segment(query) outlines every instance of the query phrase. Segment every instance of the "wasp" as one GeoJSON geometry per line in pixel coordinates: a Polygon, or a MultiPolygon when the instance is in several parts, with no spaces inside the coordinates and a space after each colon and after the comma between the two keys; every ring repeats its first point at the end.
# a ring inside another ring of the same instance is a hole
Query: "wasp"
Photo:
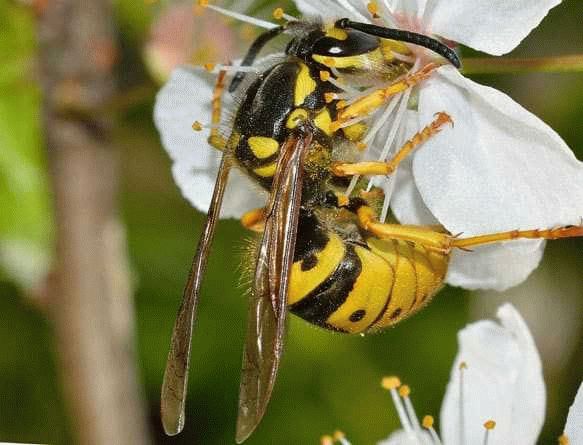
{"type": "MultiPolygon", "coordinates": [[[[239,105],[228,135],[223,136],[214,128],[208,141],[223,154],[205,225],[197,248],[174,329],[162,389],[162,420],[166,433],[174,435],[183,430],[191,338],[201,285],[230,170],[238,167],[269,193],[265,207],[245,213],[241,224],[262,234],[254,251],[247,333],[244,350],[236,438],[240,444],[254,431],[263,416],[271,396],[282,355],[288,310],[314,325],[337,332],[357,334],[380,330],[395,324],[423,308],[442,287],[452,250],[519,238],[552,239],[583,235],[581,226],[569,226],[544,230],[512,231],[465,238],[450,234],[442,228],[383,223],[378,216],[382,189],[358,190],[345,194],[347,182],[355,176],[390,175],[413,150],[452,122],[445,111],[408,140],[388,162],[361,161],[359,157],[369,127],[367,118],[395,95],[425,80],[440,64],[433,61],[413,72],[407,59],[394,57],[395,52],[403,51],[403,42],[428,48],[450,64],[461,66],[456,53],[445,44],[428,36],[342,18],[332,22],[293,20],[263,33],[253,42],[240,66],[251,66],[266,43],[282,35],[289,36],[284,57],[264,67],[250,80],[242,68],[234,75],[228,89],[239,97],[239,105]],[[363,93],[349,104],[341,98],[342,81],[363,93]],[[374,78],[378,87],[366,88],[367,82],[374,78]]],[[[220,120],[220,99],[225,86],[226,71],[219,72],[213,99],[213,123],[220,120]]]]}

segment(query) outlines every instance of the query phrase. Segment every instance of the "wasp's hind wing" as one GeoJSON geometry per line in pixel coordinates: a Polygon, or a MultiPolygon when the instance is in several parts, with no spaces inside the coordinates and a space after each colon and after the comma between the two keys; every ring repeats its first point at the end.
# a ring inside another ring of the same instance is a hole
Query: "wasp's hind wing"
{"type": "Polygon", "coordinates": [[[223,155],[205,225],[195,254],[186,285],[182,301],[173,330],[170,349],[165,370],[161,394],[161,418],[166,435],[174,435],[180,433],[184,426],[185,414],[185,405],[192,334],[200,288],[206,266],[211,243],[213,238],[231,166],[231,162],[223,155]]]}
{"type": "Polygon", "coordinates": [[[282,146],[276,173],[274,177],[263,237],[258,254],[253,289],[249,309],[247,334],[243,359],[236,438],[237,443],[243,442],[254,430],[263,417],[273,389],[283,348],[283,339],[285,331],[287,293],[294,252],[301,201],[303,168],[304,159],[312,138],[311,133],[300,137],[290,136],[282,146]]]}

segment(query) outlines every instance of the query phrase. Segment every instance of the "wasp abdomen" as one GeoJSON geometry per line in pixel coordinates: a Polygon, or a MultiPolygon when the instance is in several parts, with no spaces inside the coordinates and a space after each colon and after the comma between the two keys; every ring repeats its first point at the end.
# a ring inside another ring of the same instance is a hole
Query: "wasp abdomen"
{"type": "Polygon", "coordinates": [[[297,245],[291,273],[288,303],[291,312],[318,326],[342,332],[358,333],[382,329],[398,322],[422,308],[441,287],[447,266],[448,255],[426,250],[423,246],[399,240],[382,240],[371,238],[367,240],[365,245],[341,238],[338,234],[321,228],[312,216],[303,216],[301,220],[301,242],[297,245]]]}

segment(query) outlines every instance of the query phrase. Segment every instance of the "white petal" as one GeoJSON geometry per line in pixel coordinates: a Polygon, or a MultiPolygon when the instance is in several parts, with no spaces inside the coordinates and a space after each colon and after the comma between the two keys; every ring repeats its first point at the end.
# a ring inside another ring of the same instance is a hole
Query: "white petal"
{"type": "MultiPolygon", "coordinates": [[[[413,167],[414,178],[425,204],[436,218],[452,233],[467,236],[519,229],[550,228],[563,225],[578,224],[583,213],[583,165],[554,131],[503,93],[464,78],[455,70],[445,66],[420,88],[419,114],[421,122],[430,121],[434,113],[444,111],[450,114],[455,124],[454,128],[445,128],[436,136],[428,141],[414,154],[413,167]]],[[[522,263],[520,268],[508,267],[494,287],[503,288],[517,283],[529,273],[522,263]]],[[[497,246],[501,249],[516,249],[503,261],[509,264],[521,254],[524,260],[541,245],[539,241],[530,241],[531,247],[520,246],[512,242],[497,246]]],[[[464,276],[461,271],[451,271],[458,284],[463,284],[463,276],[475,287],[486,287],[478,281],[488,278],[483,274],[464,276]]],[[[473,255],[477,256],[489,250],[477,249],[473,255]]],[[[539,260],[531,257],[530,263],[533,268],[539,260]]]]}
{"type": "Polygon", "coordinates": [[[429,434],[424,431],[416,434],[408,433],[403,430],[398,430],[391,433],[387,438],[383,440],[378,442],[377,445],[419,445],[432,444],[429,434]]]}
{"type": "Polygon", "coordinates": [[[579,388],[572,406],[570,407],[564,431],[568,439],[570,445],[583,445],[583,383],[579,388]]]}
{"type": "MultiPolygon", "coordinates": [[[[209,123],[211,114],[210,105],[211,104],[213,75],[193,71],[181,66],[173,72],[171,77],[157,95],[154,113],[154,119],[162,140],[162,144],[173,160],[172,172],[175,180],[185,198],[198,210],[206,212],[209,206],[220,161],[221,153],[210,147],[206,140],[209,134],[205,131],[195,132],[192,128],[192,123],[196,120],[209,123]]],[[[250,180],[236,170],[231,175],[223,204],[221,215],[225,217],[238,217],[251,208],[263,205],[264,197],[256,191],[250,180]]],[[[228,95],[224,96],[223,110],[227,112],[233,102],[228,95]]]]}
{"type": "Polygon", "coordinates": [[[469,325],[458,333],[459,350],[454,363],[441,410],[441,430],[443,442],[449,445],[482,444],[484,432],[483,424],[488,420],[495,420],[496,428],[492,431],[490,445],[520,444],[524,445],[535,444],[544,421],[546,395],[540,359],[534,342],[526,324],[520,315],[512,305],[506,304],[499,308],[497,316],[500,320],[500,324],[487,320],[483,320],[469,325]],[[463,397],[460,401],[460,365],[464,361],[468,368],[463,370],[463,397]],[[464,440],[460,443],[460,436],[462,427],[464,440]]]}
{"type": "Polygon", "coordinates": [[[412,158],[404,160],[399,167],[395,178],[396,182],[391,201],[391,207],[394,215],[402,224],[435,225],[440,224],[425,205],[414,181],[412,170],[412,158]]]}
{"type": "Polygon", "coordinates": [[[517,285],[524,281],[540,263],[544,249],[545,242],[517,240],[503,247],[499,245],[491,245],[479,247],[470,252],[456,250],[452,254],[446,280],[448,284],[469,289],[490,289],[502,291],[517,285]]]}
{"type": "Polygon", "coordinates": [[[405,21],[411,22],[411,18],[421,18],[424,14],[428,0],[385,0],[385,2],[389,8],[397,17],[401,14],[405,14],[410,18],[405,21]]]}
{"type": "Polygon", "coordinates": [[[551,8],[559,4],[562,0],[430,0],[425,11],[424,22],[431,32],[446,38],[494,55],[504,54],[515,48],[532,30],[536,28],[551,8]]]}
{"type": "Polygon", "coordinates": [[[363,17],[354,6],[355,1],[345,0],[341,0],[337,1],[333,0],[320,0],[316,2],[305,0],[293,0],[301,14],[309,16],[322,16],[327,19],[347,17],[354,19],[363,20],[363,17]]]}

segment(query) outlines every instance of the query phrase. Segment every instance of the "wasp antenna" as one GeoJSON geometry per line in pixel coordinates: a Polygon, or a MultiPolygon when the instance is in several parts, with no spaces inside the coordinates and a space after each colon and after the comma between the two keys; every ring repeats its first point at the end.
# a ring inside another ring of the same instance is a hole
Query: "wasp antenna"
{"type": "Polygon", "coordinates": [[[404,30],[383,27],[366,23],[354,22],[347,18],[342,18],[335,23],[336,27],[344,29],[349,28],[382,38],[390,39],[410,43],[427,48],[445,58],[457,68],[461,68],[461,62],[455,51],[443,43],[435,39],[425,35],[404,30]]]}

